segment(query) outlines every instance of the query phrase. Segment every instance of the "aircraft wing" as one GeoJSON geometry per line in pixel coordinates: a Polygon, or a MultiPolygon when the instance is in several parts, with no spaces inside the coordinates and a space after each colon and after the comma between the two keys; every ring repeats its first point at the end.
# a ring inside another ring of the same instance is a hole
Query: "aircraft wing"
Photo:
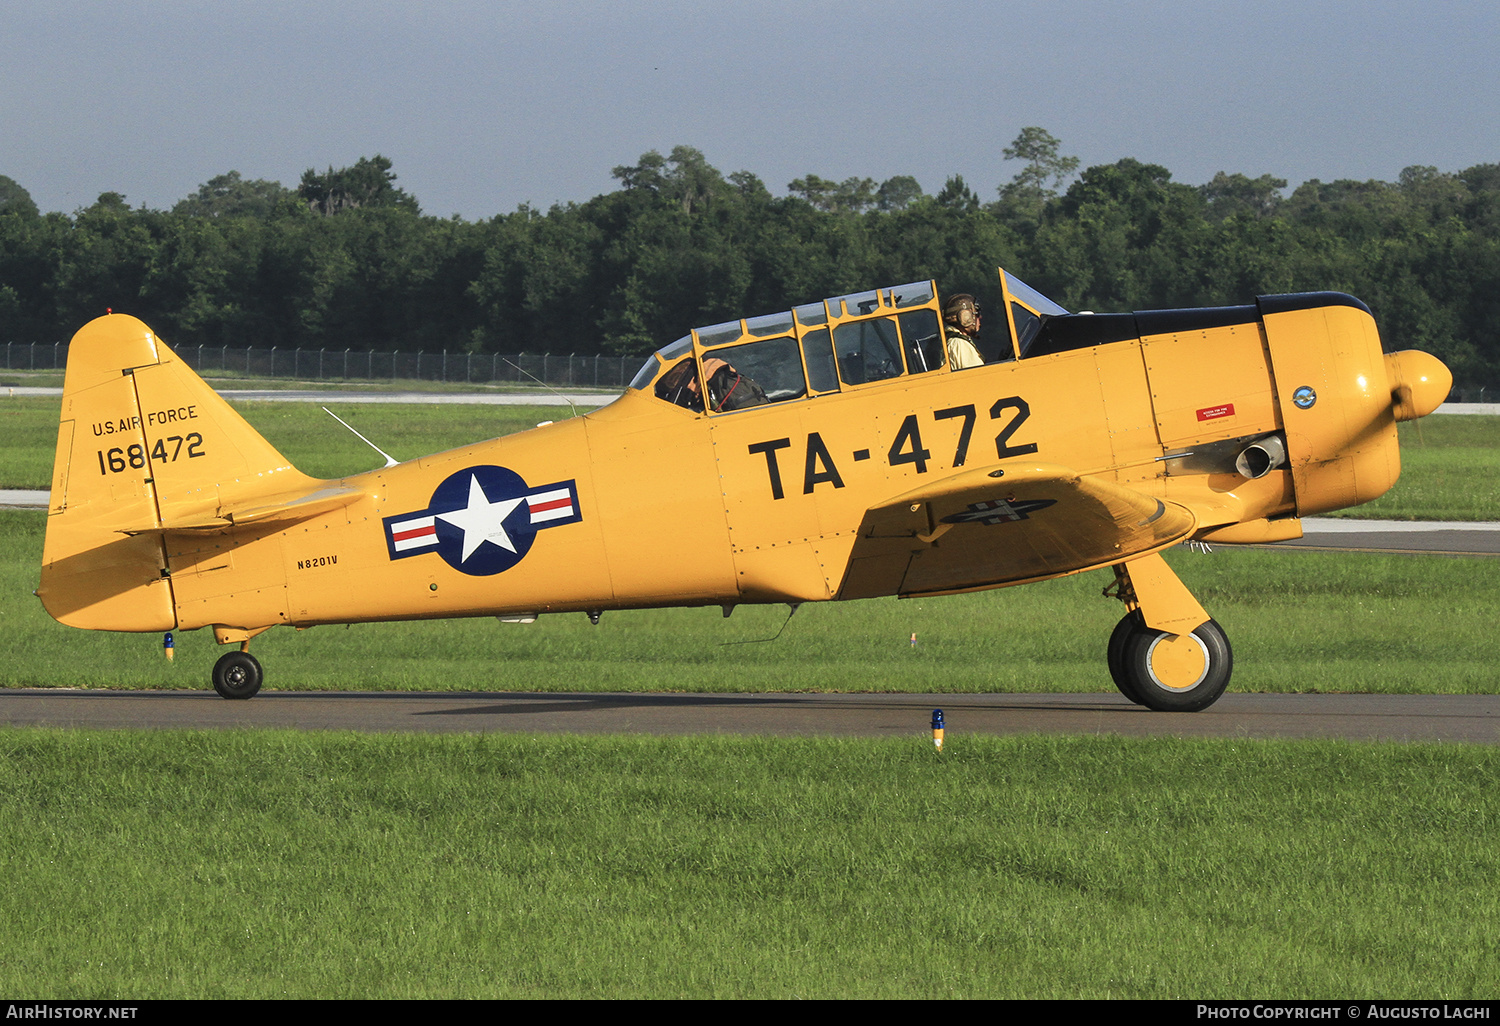
{"type": "Polygon", "coordinates": [[[866,510],[838,596],[847,599],[885,595],[939,594],[1040,580],[1118,563],[1174,545],[1194,532],[1197,519],[1189,509],[1110,482],[1083,477],[1063,466],[1034,463],[965,471],[928,484],[866,510]]]}

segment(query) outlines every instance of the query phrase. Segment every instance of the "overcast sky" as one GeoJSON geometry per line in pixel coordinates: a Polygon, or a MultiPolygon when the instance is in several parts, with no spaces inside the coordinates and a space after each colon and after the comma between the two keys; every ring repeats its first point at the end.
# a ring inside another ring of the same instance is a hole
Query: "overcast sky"
{"type": "Polygon", "coordinates": [[[793,178],[913,175],[930,194],[957,172],[986,200],[1020,168],[1001,154],[1024,126],[1042,125],[1087,167],[1130,157],[1167,166],[1175,180],[1199,185],[1221,170],[1289,179],[1396,179],[1403,167],[1424,163],[1448,172],[1500,159],[1500,3],[1463,0],[1291,0],[1287,2],[888,2],[741,0],[733,3],[389,0],[364,3],[0,0],[0,171],[25,187],[42,210],[71,212],[114,190],[133,204],[166,209],[213,176],[232,170],[295,187],[304,169],[344,166],[381,152],[426,213],[479,219],[531,205],[584,200],[617,186],[609,172],[651,150],[693,145],[721,172],[753,171],[779,196],[793,178]]]}

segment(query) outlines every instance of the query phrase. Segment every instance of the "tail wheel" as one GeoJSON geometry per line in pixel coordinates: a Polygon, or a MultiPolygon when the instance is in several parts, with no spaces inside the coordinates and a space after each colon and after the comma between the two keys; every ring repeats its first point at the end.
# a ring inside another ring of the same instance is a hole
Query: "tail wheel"
{"type": "Polygon", "coordinates": [[[263,679],[262,667],[256,659],[247,652],[235,651],[222,656],[215,665],[212,674],[212,680],[215,691],[223,698],[240,700],[252,698],[260,689],[263,679]]]}
{"type": "MultiPolygon", "coordinates": [[[[1119,676],[1115,680],[1123,694],[1153,710],[1193,712],[1207,708],[1221,696],[1229,683],[1232,667],[1232,652],[1227,637],[1215,621],[1208,620],[1187,635],[1170,634],[1147,627],[1136,612],[1126,617],[1116,629],[1116,636],[1124,634],[1118,645],[1119,676]]],[[[1116,651],[1116,637],[1111,637],[1111,657],[1116,651]]],[[[1116,671],[1113,657],[1110,671],[1116,671]]]]}

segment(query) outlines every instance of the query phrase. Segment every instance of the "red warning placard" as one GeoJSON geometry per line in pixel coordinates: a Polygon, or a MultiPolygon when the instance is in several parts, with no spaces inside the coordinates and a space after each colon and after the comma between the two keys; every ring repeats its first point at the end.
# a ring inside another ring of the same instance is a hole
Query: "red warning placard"
{"type": "Polygon", "coordinates": [[[1235,411],[1233,403],[1196,410],[1197,421],[1205,421],[1234,415],[1235,411]]]}

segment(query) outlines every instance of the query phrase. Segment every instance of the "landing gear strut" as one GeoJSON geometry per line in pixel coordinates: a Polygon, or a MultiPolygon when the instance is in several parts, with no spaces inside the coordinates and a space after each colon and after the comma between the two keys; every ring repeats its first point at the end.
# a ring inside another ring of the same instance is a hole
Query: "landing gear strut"
{"type": "Polygon", "coordinates": [[[1112,632],[1107,649],[1107,662],[1112,679],[1122,694],[1131,701],[1157,711],[1199,711],[1213,704],[1227,688],[1232,670],[1232,649],[1221,627],[1207,615],[1158,554],[1115,567],[1117,582],[1105,592],[1124,601],[1129,611],[1112,632]]]}
{"type": "Polygon", "coordinates": [[[225,654],[216,663],[212,672],[213,687],[220,696],[226,699],[244,700],[252,697],[261,689],[263,673],[260,663],[246,651],[242,650],[225,654]]]}

